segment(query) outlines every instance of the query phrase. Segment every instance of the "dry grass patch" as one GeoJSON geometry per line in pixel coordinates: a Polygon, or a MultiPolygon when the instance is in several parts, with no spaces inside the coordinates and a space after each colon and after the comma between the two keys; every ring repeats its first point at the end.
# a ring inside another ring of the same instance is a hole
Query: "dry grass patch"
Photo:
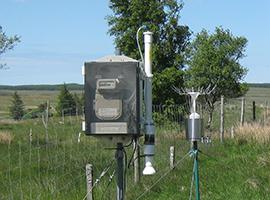
{"type": "Polygon", "coordinates": [[[266,143],[270,141],[270,127],[269,125],[265,126],[260,125],[262,124],[257,123],[254,123],[250,124],[245,124],[242,126],[238,126],[235,131],[235,135],[238,139],[253,140],[254,140],[261,143],[266,143]]]}
{"type": "Polygon", "coordinates": [[[12,142],[13,138],[12,133],[8,131],[0,131],[0,143],[6,144],[10,144],[12,142]]]}
{"type": "Polygon", "coordinates": [[[249,178],[249,180],[248,178],[246,182],[251,189],[258,189],[259,188],[261,184],[259,180],[256,178],[249,178]]]}
{"type": "Polygon", "coordinates": [[[1,119],[0,122],[0,126],[4,124],[5,125],[12,125],[16,124],[23,123],[23,121],[19,121],[11,119],[1,119]]]}
{"type": "Polygon", "coordinates": [[[265,153],[261,155],[260,154],[257,158],[257,164],[261,167],[269,167],[270,165],[270,153],[268,152],[266,153],[265,153]]]}

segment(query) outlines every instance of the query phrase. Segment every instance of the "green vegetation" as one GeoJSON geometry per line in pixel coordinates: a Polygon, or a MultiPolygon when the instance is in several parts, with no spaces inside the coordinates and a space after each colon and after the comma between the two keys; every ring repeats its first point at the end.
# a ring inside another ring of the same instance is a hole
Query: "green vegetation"
{"type": "Polygon", "coordinates": [[[189,67],[187,71],[187,75],[188,79],[187,86],[197,88],[207,88],[209,85],[215,88],[211,95],[205,95],[204,98],[207,109],[209,113],[208,126],[209,128],[211,124],[215,103],[220,100],[221,95],[227,98],[235,98],[244,95],[247,90],[247,86],[241,82],[247,73],[247,69],[239,64],[239,60],[243,58],[247,42],[247,39],[243,37],[235,37],[229,30],[225,30],[221,28],[216,28],[215,33],[211,34],[204,30],[198,34],[193,42],[191,43],[189,51],[190,56],[189,67]]]}
{"type": "Polygon", "coordinates": [[[179,105],[183,103],[184,101],[184,97],[179,96],[179,94],[173,91],[172,88],[173,85],[182,86],[184,82],[183,75],[184,77],[184,72],[175,68],[168,68],[163,70],[163,72],[158,75],[153,77],[153,104],[158,105],[166,104],[167,105],[172,105],[176,104],[179,105]]]}
{"type": "MultiPolygon", "coordinates": [[[[17,35],[13,36],[10,37],[6,35],[6,34],[3,30],[1,24],[0,27],[0,56],[10,50],[14,48],[15,45],[19,42],[20,42],[20,38],[17,35]]],[[[4,68],[5,64],[1,64],[0,62],[0,69],[4,68]]]]}
{"type": "Polygon", "coordinates": [[[151,30],[153,33],[154,42],[153,43],[153,65],[154,71],[160,72],[167,68],[172,67],[179,68],[184,62],[183,50],[188,42],[190,35],[189,28],[186,26],[181,26],[178,21],[183,4],[184,3],[174,0],[167,1],[147,0],[140,1],[116,0],[110,0],[110,7],[113,13],[112,15],[108,16],[109,34],[115,37],[115,42],[116,46],[123,54],[138,60],[140,59],[136,41],[134,37],[137,31],[142,25],[147,26],[147,30],[151,30]]]}
{"type": "Polygon", "coordinates": [[[64,86],[63,84],[60,90],[60,93],[57,98],[57,103],[56,110],[58,115],[61,116],[63,114],[70,114],[72,115],[76,113],[76,103],[73,96],[69,91],[67,88],[67,87],[64,83],[64,86]]]}
{"type": "MultiPolygon", "coordinates": [[[[26,199],[82,199],[86,193],[85,180],[85,163],[92,163],[94,167],[94,180],[99,177],[104,168],[114,159],[114,150],[107,150],[103,147],[112,147],[113,145],[82,135],[81,142],[77,143],[78,132],[80,131],[80,121],[73,117],[68,117],[64,124],[59,124],[60,118],[53,117],[49,123],[49,139],[50,143],[46,146],[44,129],[41,120],[29,120],[17,123],[7,122],[1,122],[0,139],[0,190],[1,198],[26,199]],[[29,134],[32,128],[32,144],[29,143],[29,134]]],[[[198,145],[202,152],[199,156],[200,178],[202,199],[230,199],[234,200],[245,199],[249,200],[270,198],[268,190],[270,183],[268,170],[270,166],[270,148],[268,144],[240,138],[233,140],[227,139],[223,145],[215,140],[210,145],[202,144],[198,145]]],[[[148,188],[153,186],[147,194],[141,198],[149,200],[182,199],[188,199],[192,172],[192,159],[188,156],[179,163],[176,168],[165,176],[169,169],[169,146],[174,145],[176,149],[176,162],[181,160],[189,151],[189,143],[183,139],[183,133],[168,129],[164,126],[157,128],[155,167],[158,173],[153,176],[142,177],[141,183],[137,185],[133,184],[133,168],[127,169],[127,199],[136,199],[148,188]],[[156,184],[163,175],[165,177],[156,184]]],[[[114,199],[116,187],[114,181],[108,186],[109,174],[113,174],[115,163],[113,163],[108,173],[101,179],[99,184],[94,190],[95,199],[114,199]]],[[[132,155],[131,147],[126,148],[128,157],[132,155]]]]}
{"type": "MultiPolygon", "coordinates": [[[[139,1],[117,0],[110,0],[110,7],[114,14],[108,17],[109,31],[110,35],[114,36],[116,47],[125,55],[138,60],[141,59],[138,50],[137,44],[135,38],[138,29],[143,25],[147,27],[144,31],[149,30],[153,31],[153,47],[152,53],[154,78],[153,83],[154,102],[157,104],[174,103],[179,103],[179,99],[172,90],[168,91],[167,84],[163,79],[174,81],[173,84],[178,85],[183,82],[183,74],[181,70],[184,64],[185,58],[184,60],[185,55],[184,51],[189,41],[190,33],[188,26],[180,25],[178,19],[179,19],[181,10],[183,6],[183,3],[175,0],[166,1],[148,0],[139,1]],[[178,70],[176,78],[165,77],[178,70]],[[166,94],[166,100],[159,94],[164,93],[164,87],[168,92],[166,94]]],[[[140,37],[140,43],[143,44],[142,37],[140,37]]]]}
{"type": "MultiPolygon", "coordinates": [[[[67,116],[63,123],[62,118],[52,116],[49,121],[48,128],[49,142],[46,146],[46,131],[40,118],[16,122],[8,120],[0,120],[0,190],[1,198],[26,199],[82,199],[86,193],[85,184],[85,163],[92,163],[94,167],[94,179],[98,178],[102,171],[114,157],[114,150],[107,150],[103,148],[114,146],[91,137],[81,136],[81,143],[77,143],[78,135],[81,130],[80,121],[77,117],[67,116]],[[32,132],[32,144],[28,143],[32,132]]],[[[211,157],[200,153],[200,169],[201,191],[202,199],[266,199],[270,198],[268,190],[270,180],[268,171],[270,160],[269,137],[264,137],[261,143],[254,139],[254,131],[258,135],[262,130],[252,130],[246,140],[245,135],[248,131],[242,131],[241,137],[236,136],[236,140],[226,139],[223,145],[215,139],[211,145],[200,144],[201,151],[211,157]]],[[[176,116],[171,115],[177,110],[181,114],[181,109],[177,107],[169,107],[160,113],[156,112],[154,116],[157,126],[156,149],[155,166],[158,174],[150,177],[142,177],[141,184],[133,185],[133,168],[127,169],[127,199],[135,199],[144,191],[152,185],[169,170],[169,146],[174,145],[176,149],[176,162],[181,160],[189,150],[189,143],[184,140],[183,126],[173,122],[176,116]]],[[[177,199],[188,199],[192,170],[192,159],[187,157],[171,172],[154,186],[142,199],[152,200],[177,199]]],[[[58,91],[20,91],[20,95],[24,101],[26,108],[36,107],[49,99],[52,105],[56,105],[58,91]]],[[[114,199],[116,186],[114,181],[107,187],[109,178],[108,174],[112,175],[116,163],[113,163],[107,175],[104,176],[94,191],[95,199],[114,199]]],[[[240,100],[226,100],[225,123],[227,130],[239,120],[240,100]]],[[[266,97],[270,96],[270,89],[259,88],[251,88],[246,95],[248,106],[256,96],[258,102],[265,103],[264,95],[259,95],[263,91],[266,97]]],[[[14,91],[2,90],[0,94],[1,108],[7,108],[14,91]]],[[[219,111],[214,112],[214,130],[218,130],[219,111]]],[[[128,158],[130,158],[132,153],[130,146],[127,150],[128,158]]],[[[269,129],[264,129],[264,136],[268,135],[269,129]]],[[[261,109],[258,108],[258,114],[262,114],[261,109]]],[[[143,159],[140,167],[143,168],[143,159]]],[[[76,91],[78,95],[82,91],[76,91]]],[[[225,133],[227,139],[228,133],[225,133]]],[[[217,136],[214,132],[213,136],[217,136]]]]}
{"type": "Polygon", "coordinates": [[[13,92],[15,93],[13,94],[10,108],[9,107],[11,117],[15,120],[21,120],[24,114],[24,104],[21,98],[17,92],[13,92]]]}

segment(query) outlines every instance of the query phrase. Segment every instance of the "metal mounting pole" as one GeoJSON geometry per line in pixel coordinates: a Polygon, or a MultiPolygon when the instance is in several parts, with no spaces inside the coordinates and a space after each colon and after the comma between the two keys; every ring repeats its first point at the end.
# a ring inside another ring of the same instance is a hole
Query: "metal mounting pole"
{"type": "Polygon", "coordinates": [[[145,157],[145,167],[143,171],[143,175],[152,175],[156,172],[153,166],[153,160],[155,145],[154,147],[155,141],[155,129],[152,114],[152,76],[153,78],[152,70],[151,49],[152,42],[153,38],[152,37],[153,33],[151,32],[144,32],[145,51],[144,68],[146,76],[145,83],[145,97],[144,95],[145,101],[145,141],[144,145],[145,145],[144,151],[145,157]]]}
{"type": "Polygon", "coordinates": [[[124,152],[124,148],[122,143],[117,143],[117,148],[116,152],[115,157],[117,161],[117,200],[124,200],[124,189],[125,191],[124,184],[124,152]]]}
{"type": "Polygon", "coordinates": [[[196,196],[196,200],[200,200],[199,182],[199,175],[198,160],[198,148],[197,141],[193,141],[193,150],[194,156],[193,154],[194,158],[194,174],[195,184],[196,196]]]}

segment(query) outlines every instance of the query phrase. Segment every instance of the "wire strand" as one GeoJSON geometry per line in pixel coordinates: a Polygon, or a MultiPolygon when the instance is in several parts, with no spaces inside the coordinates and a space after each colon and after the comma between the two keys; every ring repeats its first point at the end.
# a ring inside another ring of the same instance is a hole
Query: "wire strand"
{"type": "Polygon", "coordinates": [[[83,200],[85,200],[87,197],[92,191],[99,183],[102,177],[105,176],[111,167],[113,163],[115,160],[114,158],[104,169],[101,173],[98,179],[97,178],[93,185],[91,189],[91,191],[90,189],[84,197],[83,200]]]}
{"type": "MultiPolygon", "coordinates": [[[[170,173],[173,169],[170,169],[166,171],[157,181],[148,188],[136,198],[136,200],[140,199],[153,188],[157,184],[170,173]]],[[[184,157],[177,162],[174,166],[174,168],[180,164],[184,159],[190,155],[190,152],[189,152],[185,155],[184,156],[184,157]]]]}
{"type": "Polygon", "coordinates": [[[108,183],[102,195],[101,199],[104,199],[105,195],[107,192],[110,185],[111,184],[116,171],[114,170],[112,174],[110,175],[108,183]]]}

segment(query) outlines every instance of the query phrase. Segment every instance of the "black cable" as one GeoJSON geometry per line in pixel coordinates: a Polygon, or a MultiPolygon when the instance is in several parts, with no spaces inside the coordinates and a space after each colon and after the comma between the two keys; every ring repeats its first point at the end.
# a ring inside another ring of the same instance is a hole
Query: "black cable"
{"type": "Polygon", "coordinates": [[[130,168],[131,164],[132,163],[139,158],[145,157],[149,155],[146,154],[142,154],[144,155],[140,155],[136,157],[129,162],[128,168],[130,168]]]}
{"type": "MultiPolygon", "coordinates": [[[[130,168],[131,162],[134,162],[136,160],[134,159],[133,158],[133,157],[136,151],[137,147],[137,145],[135,145],[135,148],[134,148],[131,156],[129,161],[127,165],[128,168],[130,168]]],[[[136,141],[134,140],[133,140],[134,142],[136,141]]],[[[138,140],[137,139],[137,141],[138,141],[138,140]]]]}
{"type": "Polygon", "coordinates": [[[124,157],[125,161],[124,166],[124,181],[125,179],[124,184],[124,194],[126,190],[127,175],[127,154],[123,146],[124,157]]]}
{"type": "Polygon", "coordinates": [[[131,146],[132,142],[133,144],[134,138],[132,138],[131,142],[129,144],[125,145],[123,145],[123,147],[127,147],[131,146]]]}
{"type": "MultiPolygon", "coordinates": [[[[108,150],[116,150],[119,148],[115,147],[106,147],[103,149],[108,150]]],[[[132,139],[131,142],[126,145],[123,145],[123,149],[125,147],[129,147],[133,142],[134,139],[132,139]]]]}
{"type": "MultiPolygon", "coordinates": [[[[126,191],[127,175],[127,168],[129,168],[131,161],[132,163],[133,157],[137,148],[137,144],[133,150],[131,157],[128,163],[128,158],[126,150],[125,152],[125,147],[128,147],[132,145],[133,141],[135,141],[135,138],[132,138],[131,142],[126,145],[123,145],[120,150],[119,147],[103,148],[106,150],[119,150],[123,151],[124,155],[124,180],[125,178],[124,185],[124,191],[126,191]]],[[[106,187],[108,188],[110,184],[109,182],[109,185],[106,187]]],[[[104,196],[103,194],[102,196],[104,196]]]]}

